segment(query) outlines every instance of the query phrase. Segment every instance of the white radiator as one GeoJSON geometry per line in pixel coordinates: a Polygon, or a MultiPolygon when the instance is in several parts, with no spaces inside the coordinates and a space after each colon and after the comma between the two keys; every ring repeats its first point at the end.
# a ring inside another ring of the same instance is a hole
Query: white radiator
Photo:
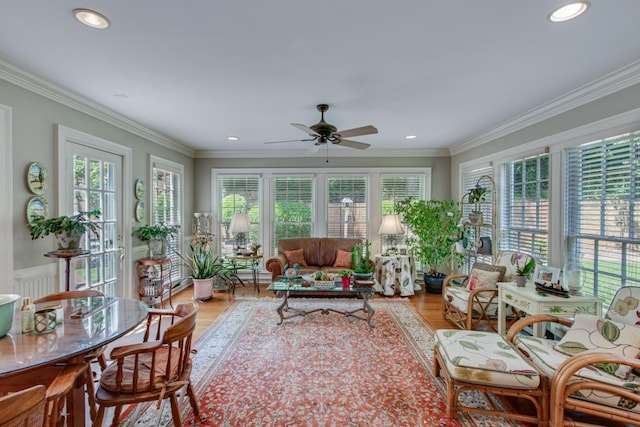
{"type": "Polygon", "coordinates": [[[59,291],[59,284],[57,274],[57,263],[54,263],[45,265],[21,270],[14,271],[14,281],[13,292],[22,296],[29,296],[36,299],[49,294],[54,293],[59,291]]]}

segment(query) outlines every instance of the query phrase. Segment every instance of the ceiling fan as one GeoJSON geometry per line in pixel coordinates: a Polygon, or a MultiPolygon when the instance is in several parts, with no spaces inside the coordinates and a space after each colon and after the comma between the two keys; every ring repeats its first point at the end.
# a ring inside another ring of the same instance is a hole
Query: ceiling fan
{"type": "Polygon", "coordinates": [[[309,126],[303,124],[291,123],[291,125],[301,130],[310,136],[311,138],[291,140],[266,142],[265,144],[304,141],[314,141],[314,145],[318,147],[329,142],[334,144],[357,149],[366,149],[371,145],[369,144],[343,138],[350,137],[367,135],[379,133],[375,127],[370,125],[341,131],[337,131],[337,128],[324,120],[324,112],[328,110],[329,105],[325,104],[320,104],[316,107],[321,113],[321,120],[316,124],[309,126]]]}

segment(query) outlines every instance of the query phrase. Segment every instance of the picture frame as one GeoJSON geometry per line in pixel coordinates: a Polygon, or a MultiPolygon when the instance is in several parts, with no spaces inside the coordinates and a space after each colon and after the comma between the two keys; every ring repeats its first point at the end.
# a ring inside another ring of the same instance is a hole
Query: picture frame
{"type": "Polygon", "coordinates": [[[37,195],[41,195],[45,193],[47,189],[48,185],[48,172],[46,167],[43,163],[39,162],[32,162],[27,169],[27,183],[29,190],[33,193],[37,195]]]}
{"type": "Polygon", "coordinates": [[[29,225],[33,225],[35,220],[38,218],[45,218],[45,219],[49,217],[48,204],[47,200],[40,196],[33,196],[28,202],[26,211],[27,221],[29,225]]]}
{"type": "Polygon", "coordinates": [[[137,179],[135,182],[134,191],[136,200],[142,201],[144,197],[145,189],[144,181],[141,179],[137,179]]]}
{"type": "Polygon", "coordinates": [[[551,284],[555,284],[559,282],[561,268],[545,266],[537,266],[534,275],[534,283],[551,284]]]}

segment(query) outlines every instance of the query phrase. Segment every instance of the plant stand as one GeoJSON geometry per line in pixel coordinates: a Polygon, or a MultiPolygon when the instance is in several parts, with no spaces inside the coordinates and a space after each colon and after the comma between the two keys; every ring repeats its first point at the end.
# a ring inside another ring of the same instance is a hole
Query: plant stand
{"type": "Polygon", "coordinates": [[[64,259],[66,263],[65,272],[65,291],[70,291],[70,262],[72,258],[83,256],[90,254],[90,251],[86,250],[60,250],[48,252],[43,255],[46,257],[53,258],[64,259]]]}

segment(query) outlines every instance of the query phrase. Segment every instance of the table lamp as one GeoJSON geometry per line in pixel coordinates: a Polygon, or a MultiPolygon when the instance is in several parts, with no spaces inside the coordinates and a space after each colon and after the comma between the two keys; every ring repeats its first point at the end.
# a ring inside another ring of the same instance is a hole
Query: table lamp
{"type": "Polygon", "coordinates": [[[396,250],[395,245],[396,243],[397,235],[404,234],[404,230],[400,222],[399,216],[396,214],[389,214],[383,216],[381,225],[379,229],[379,233],[381,236],[385,236],[386,251],[383,251],[388,254],[395,254],[396,250]]]}
{"type": "Polygon", "coordinates": [[[229,226],[229,232],[233,233],[235,238],[236,249],[236,253],[239,254],[246,252],[246,235],[250,230],[250,225],[248,215],[245,213],[234,213],[229,226]]]}

